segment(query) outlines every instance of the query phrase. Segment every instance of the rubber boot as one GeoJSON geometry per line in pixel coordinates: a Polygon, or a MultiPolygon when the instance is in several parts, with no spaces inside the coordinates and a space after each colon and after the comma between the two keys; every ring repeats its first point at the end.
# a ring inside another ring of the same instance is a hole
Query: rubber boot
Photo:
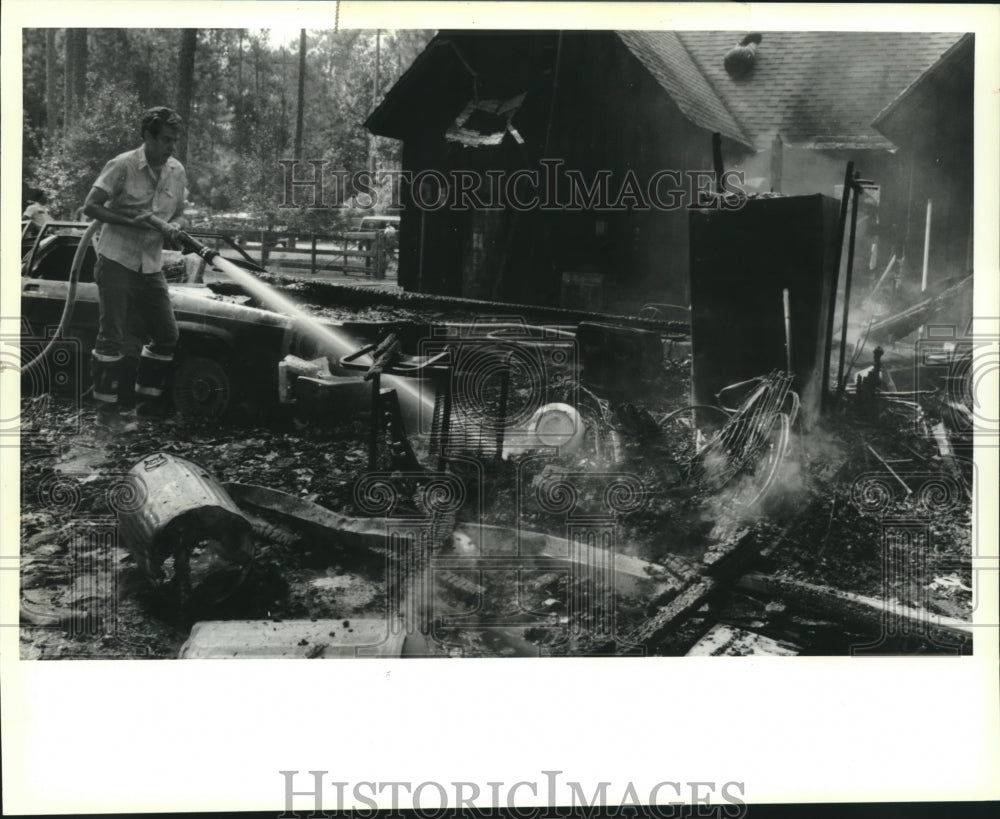
{"type": "Polygon", "coordinates": [[[173,354],[164,355],[152,352],[148,344],[142,349],[135,381],[136,409],[138,416],[149,418],[164,418],[167,414],[166,384],[173,362],[173,354]]]}
{"type": "Polygon", "coordinates": [[[92,351],[91,368],[93,387],[93,395],[97,408],[97,419],[100,426],[111,431],[121,431],[125,423],[120,414],[119,394],[119,385],[121,376],[122,356],[101,354],[96,351],[92,351]]]}
{"type": "Polygon", "coordinates": [[[126,355],[122,358],[118,391],[119,405],[123,411],[134,409],[136,404],[136,379],[139,363],[139,357],[126,355]]]}

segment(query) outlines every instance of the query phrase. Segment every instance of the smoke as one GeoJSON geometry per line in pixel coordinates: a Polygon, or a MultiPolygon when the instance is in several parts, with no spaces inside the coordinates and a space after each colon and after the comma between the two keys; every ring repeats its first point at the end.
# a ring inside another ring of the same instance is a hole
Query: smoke
{"type": "Polygon", "coordinates": [[[834,431],[818,423],[806,433],[794,432],[789,437],[787,447],[780,452],[773,449],[763,456],[753,471],[745,472],[706,500],[702,520],[714,521],[713,540],[728,537],[756,521],[764,519],[779,519],[799,514],[814,492],[832,478],[837,466],[845,461],[846,447],[834,431]]]}

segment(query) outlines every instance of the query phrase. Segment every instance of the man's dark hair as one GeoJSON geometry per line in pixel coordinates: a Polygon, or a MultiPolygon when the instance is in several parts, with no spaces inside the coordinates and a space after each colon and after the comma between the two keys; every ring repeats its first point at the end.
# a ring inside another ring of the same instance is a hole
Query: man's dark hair
{"type": "Polygon", "coordinates": [[[140,133],[143,138],[148,131],[154,137],[159,135],[165,126],[173,127],[179,130],[183,127],[183,122],[179,115],[171,109],[164,107],[154,107],[145,111],[141,120],[140,133]]]}

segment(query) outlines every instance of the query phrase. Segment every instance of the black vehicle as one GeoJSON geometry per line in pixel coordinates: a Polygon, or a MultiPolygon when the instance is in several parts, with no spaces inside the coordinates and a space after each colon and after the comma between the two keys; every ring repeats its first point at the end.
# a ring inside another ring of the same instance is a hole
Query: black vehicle
{"type": "MultiPolygon", "coordinates": [[[[168,287],[180,333],[170,394],[177,410],[189,416],[218,417],[241,405],[248,408],[264,408],[278,403],[277,364],[290,352],[297,352],[292,319],[277,313],[239,303],[216,294],[206,284],[170,280],[168,287]]],[[[87,223],[53,222],[43,228],[22,260],[21,335],[25,361],[36,355],[59,326],[69,291],[72,262],[87,223]]],[[[67,340],[66,350],[78,353],[73,363],[80,378],[68,380],[79,384],[81,391],[89,381],[89,353],[96,339],[99,309],[97,287],[93,277],[96,256],[93,246],[87,250],[79,276],[73,312],[64,334],[67,340]]],[[[128,341],[125,352],[135,366],[144,340],[138,333],[128,341]]],[[[245,269],[260,269],[236,247],[237,257],[229,259],[245,269]]],[[[34,384],[34,391],[46,391],[59,384],[34,384]]],[[[224,236],[219,238],[234,247],[224,236]]]]}

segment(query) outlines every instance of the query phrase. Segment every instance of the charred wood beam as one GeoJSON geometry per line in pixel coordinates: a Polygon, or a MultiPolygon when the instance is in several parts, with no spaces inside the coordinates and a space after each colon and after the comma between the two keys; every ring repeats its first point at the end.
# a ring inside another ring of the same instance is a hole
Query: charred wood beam
{"type": "MultiPolygon", "coordinates": [[[[627,635],[628,642],[643,645],[650,651],[661,645],[704,605],[731,588],[756,560],[771,556],[782,542],[810,519],[816,508],[811,504],[800,513],[787,520],[779,531],[767,542],[763,542],[738,521],[725,514],[721,516],[713,530],[714,542],[703,557],[702,574],[691,577],[669,599],[665,596],[654,612],[627,635]]],[[[845,469],[850,468],[844,456],[832,458],[829,468],[832,481],[845,469]]]]}
{"type": "Polygon", "coordinates": [[[401,353],[399,340],[395,333],[391,333],[371,352],[372,363],[364,376],[365,380],[370,380],[377,375],[381,375],[387,368],[391,369],[393,365],[399,358],[401,353]]]}
{"type": "Polygon", "coordinates": [[[842,622],[855,624],[873,633],[883,633],[888,623],[896,621],[906,633],[949,645],[972,640],[973,626],[969,623],[953,618],[935,615],[930,612],[870,597],[791,579],[756,573],[750,573],[740,578],[736,584],[738,588],[785,602],[812,612],[832,617],[842,622]]]}
{"type": "Polygon", "coordinates": [[[719,592],[723,590],[724,585],[722,581],[712,577],[703,577],[690,585],[665,605],[658,608],[657,612],[642,623],[627,635],[626,642],[643,645],[650,649],[654,648],[661,643],[703,605],[719,592]]]}
{"type": "Polygon", "coordinates": [[[967,276],[935,296],[922,300],[916,304],[880,321],[873,323],[868,332],[869,338],[879,340],[894,341],[904,337],[915,331],[922,325],[932,321],[935,315],[948,306],[951,301],[962,293],[964,289],[972,285],[972,276],[967,276]]]}
{"type": "Polygon", "coordinates": [[[627,635],[627,642],[644,645],[649,649],[655,648],[672,632],[681,626],[694,612],[717,594],[730,586],[733,580],[746,570],[748,563],[760,553],[758,540],[744,530],[740,530],[740,534],[714,547],[706,554],[704,574],[695,576],[680,588],[677,594],[657,608],[655,612],[627,635]]]}
{"type": "MultiPolygon", "coordinates": [[[[257,277],[278,288],[291,288],[299,298],[323,306],[360,307],[373,305],[386,306],[399,305],[414,308],[436,308],[462,310],[483,314],[488,313],[523,316],[528,319],[541,321],[549,319],[568,325],[590,320],[650,330],[670,335],[690,336],[690,326],[688,322],[654,320],[630,316],[517,303],[481,300],[460,297],[401,291],[389,291],[360,286],[342,285],[329,282],[313,281],[266,273],[257,277]]],[[[209,285],[211,290],[221,295],[246,294],[246,290],[236,283],[220,282],[209,285]]]]}

